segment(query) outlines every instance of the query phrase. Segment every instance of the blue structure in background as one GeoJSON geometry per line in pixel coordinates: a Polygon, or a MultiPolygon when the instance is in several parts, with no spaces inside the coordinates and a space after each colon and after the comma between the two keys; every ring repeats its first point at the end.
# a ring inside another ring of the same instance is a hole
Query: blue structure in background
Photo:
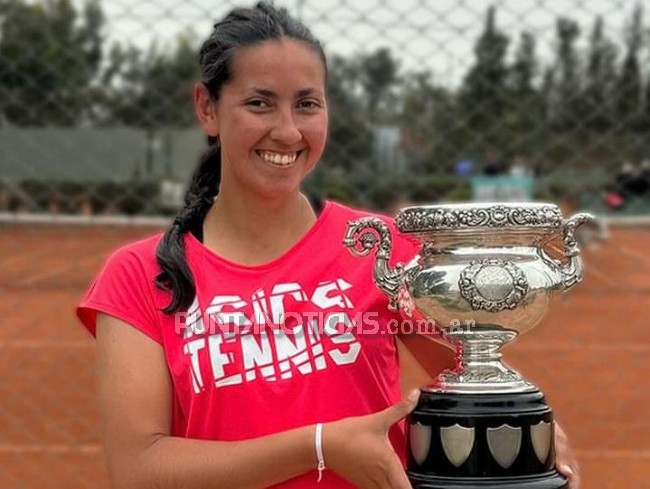
{"type": "Polygon", "coordinates": [[[475,176],[470,179],[470,183],[472,195],[472,200],[478,202],[506,202],[529,201],[533,199],[534,179],[530,176],[497,175],[499,176],[475,176]]]}

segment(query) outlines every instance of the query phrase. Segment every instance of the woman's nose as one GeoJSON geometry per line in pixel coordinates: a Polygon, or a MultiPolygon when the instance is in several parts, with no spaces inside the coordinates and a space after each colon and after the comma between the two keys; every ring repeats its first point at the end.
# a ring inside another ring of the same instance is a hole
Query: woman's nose
{"type": "Polygon", "coordinates": [[[295,122],[294,115],[291,109],[284,109],[280,110],[274,126],[270,134],[271,138],[286,145],[291,145],[297,143],[302,139],[302,135],[295,122]]]}

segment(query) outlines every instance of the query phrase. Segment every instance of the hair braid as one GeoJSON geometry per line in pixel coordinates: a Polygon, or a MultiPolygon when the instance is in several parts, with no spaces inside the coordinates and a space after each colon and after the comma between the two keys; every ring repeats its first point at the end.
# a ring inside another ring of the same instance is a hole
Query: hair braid
{"type": "Polygon", "coordinates": [[[185,204],[174,220],[172,225],[164,235],[159,244],[156,253],[156,258],[161,271],[156,278],[156,285],[159,289],[172,292],[172,299],[167,307],[163,309],[164,313],[168,314],[187,309],[193,300],[196,292],[192,274],[186,262],[184,240],[184,234],[191,231],[199,240],[203,240],[203,222],[217,194],[220,181],[221,164],[220,147],[219,143],[213,143],[203,155],[199,165],[194,174],[185,196],[185,204]]]}

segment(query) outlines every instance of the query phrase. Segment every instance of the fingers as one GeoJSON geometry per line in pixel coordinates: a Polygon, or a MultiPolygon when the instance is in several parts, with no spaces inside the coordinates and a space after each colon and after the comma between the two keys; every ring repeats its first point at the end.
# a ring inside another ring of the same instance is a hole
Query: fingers
{"type": "Polygon", "coordinates": [[[395,456],[394,462],[389,469],[388,478],[388,488],[393,489],[413,489],[410,483],[403,467],[399,460],[395,456]]]}
{"type": "Polygon", "coordinates": [[[419,398],[419,390],[414,390],[406,397],[396,404],[378,412],[368,415],[348,418],[328,423],[323,431],[323,447],[324,457],[329,467],[357,487],[365,489],[412,489],[401,462],[390,443],[387,435],[390,427],[410,413],[415,407],[419,398]]]}
{"type": "Polygon", "coordinates": [[[420,392],[419,390],[413,390],[408,396],[404,398],[398,403],[388,408],[381,412],[381,418],[387,428],[391,426],[405,417],[414,409],[417,404],[419,398],[420,392]]]}
{"type": "Polygon", "coordinates": [[[569,489],[579,489],[580,485],[580,477],[579,468],[576,461],[571,465],[566,463],[558,465],[557,470],[561,474],[569,479],[569,489]]]}
{"type": "Polygon", "coordinates": [[[577,461],[569,444],[567,435],[566,434],[559,424],[556,423],[555,440],[556,458],[557,468],[558,472],[569,479],[569,489],[578,489],[580,486],[580,479],[579,466],[577,461]]]}

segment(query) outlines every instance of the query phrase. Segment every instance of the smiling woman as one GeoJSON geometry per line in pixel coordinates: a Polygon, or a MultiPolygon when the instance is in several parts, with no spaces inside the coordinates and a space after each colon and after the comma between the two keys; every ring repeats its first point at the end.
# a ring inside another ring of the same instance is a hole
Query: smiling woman
{"type": "Polygon", "coordinates": [[[194,93],[198,117],[205,132],[211,136],[218,137],[222,148],[222,172],[217,209],[225,200],[240,199],[243,191],[252,198],[264,198],[266,204],[295,199],[302,181],[315,165],[323,153],[327,131],[327,108],[325,94],[325,64],[313,48],[301,41],[291,39],[268,40],[252,47],[239,47],[231,65],[232,75],[216,97],[202,84],[197,84],[194,93]]]}
{"type": "MultiPolygon", "coordinates": [[[[416,406],[417,389],[401,400],[396,324],[400,317],[389,310],[387,299],[374,285],[371,260],[359,262],[342,244],[348,222],[371,214],[331,202],[311,202],[301,192],[301,184],[323,154],[328,128],[326,87],[327,69],[324,51],[305,26],[288,16],[287,12],[262,2],[253,8],[236,8],[217,24],[200,51],[202,78],[193,89],[196,114],[210,144],[188,188],[184,207],[164,235],[156,235],[121,248],[108,261],[77,308],[80,320],[97,337],[99,398],[109,472],[114,488],[261,488],[304,489],[322,487],[330,489],[374,488],[411,489],[404,471],[405,432],[401,420],[416,406]],[[355,327],[355,318],[372,318],[372,328],[355,327]]],[[[430,374],[452,365],[451,352],[431,342],[427,355],[430,374]]],[[[416,253],[411,242],[397,237],[393,247],[393,258],[404,261],[416,253]]]]}

